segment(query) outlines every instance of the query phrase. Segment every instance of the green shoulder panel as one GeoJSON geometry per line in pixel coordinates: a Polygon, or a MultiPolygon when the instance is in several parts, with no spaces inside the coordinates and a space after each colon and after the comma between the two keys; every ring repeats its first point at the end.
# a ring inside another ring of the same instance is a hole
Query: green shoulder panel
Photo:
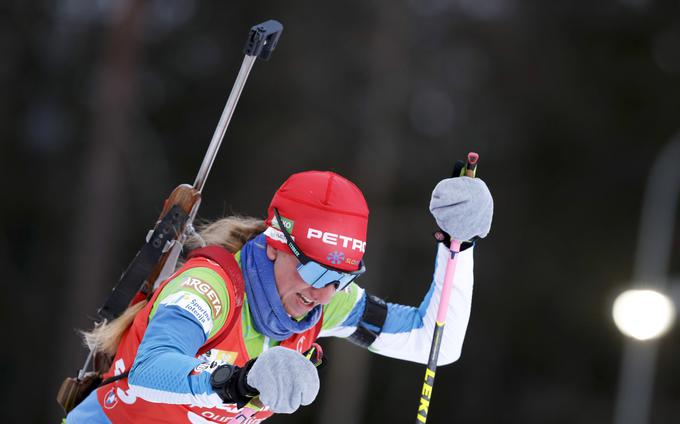
{"type": "Polygon", "coordinates": [[[342,323],[347,317],[359,299],[360,293],[359,286],[352,282],[348,287],[336,293],[328,304],[324,306],[324,310],[322,330],[330,329],[335,327],[342,323]]]}
{"type": "Polygon", "coordinates": [[[209,268],[197,267],[183,272],[166,284],[156,300],[149,315],[149,319],[153,318],[159,305],[168,302],[181,306],[193,313],[208,332],[208,337],[212,337],[224,324],[228,315],[230,303],[229,295],[224,281],[217,272],[209,268]],[[193,297],[194,305],[190,303],[193,297]]]}

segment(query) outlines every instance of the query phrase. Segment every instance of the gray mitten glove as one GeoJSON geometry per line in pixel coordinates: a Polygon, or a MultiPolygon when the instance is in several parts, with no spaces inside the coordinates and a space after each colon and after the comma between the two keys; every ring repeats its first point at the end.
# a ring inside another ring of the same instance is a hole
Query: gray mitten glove
{"type": "Polygon", "coordinates": [[[461,241],[471,240],[475,236],[483,238],[488,234],[491,226],[493,211],[493,199],[485,183],[480,179],[463,176],[454,178],[445,179],[439,182],[433,191],[430,204],[430,210],[440,228],[446,232],[454,239],[461,241]]]}
{"type": "Polygon", "coordinates": [[[317,370],[310,360],[296,351],[282,347],[276,346],[262,353],[255,361],[247,377],[247,383],[260,392],[259,397],[263,404],[267,406],[275,413],[293,413],[302,405],[308,405],[313,402],[318,393],[320,385],[317,370]]]}

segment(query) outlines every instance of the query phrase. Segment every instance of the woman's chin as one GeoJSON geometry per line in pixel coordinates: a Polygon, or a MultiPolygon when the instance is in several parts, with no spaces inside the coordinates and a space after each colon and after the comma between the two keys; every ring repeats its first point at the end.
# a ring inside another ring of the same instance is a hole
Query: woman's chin
{"type": "Polygon", "coordinates": [[[313,305],[310,305],[304,302],[299,295],[295,294],[295,295],[289,297],[283,302],[285,311],[294,319],[298,320],[306,316],[313,307],[313,305]]]}
{"type": "Polygon", "coordinates": [[[294,319],[299,319],[305,315],[305,313],[294,307],[292,307],[286,304],[284,304],[284,309],[288,315],[292,317],[294,319]]]}

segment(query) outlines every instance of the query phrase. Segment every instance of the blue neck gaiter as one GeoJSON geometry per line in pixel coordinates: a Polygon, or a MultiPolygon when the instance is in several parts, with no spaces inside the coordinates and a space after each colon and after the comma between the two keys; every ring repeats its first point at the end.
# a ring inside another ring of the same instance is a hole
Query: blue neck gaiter
{"type": "Polygon", "coordinates": [[[248,303],[255,328],[258,332],[278,341],[284,340],[296,333],[301,333],[316,325],[321,315],[322,308],[319,304],[314,308],[301,320],[297,321],[290,317],[285,310],[277,289],[274,273],[274,264],[267,256],[265,235],[261,234],[246,243],[241,250],[241,267],[245,283],[248,303]]]}

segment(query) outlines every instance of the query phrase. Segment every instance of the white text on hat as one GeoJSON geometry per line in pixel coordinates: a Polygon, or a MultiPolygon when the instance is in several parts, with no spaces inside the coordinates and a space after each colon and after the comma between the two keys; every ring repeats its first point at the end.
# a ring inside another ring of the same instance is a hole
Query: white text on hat
{"type": "Polygon", "coordinates": [[[324,232],[313,228],[309,228],[307,234],[307,239],[321,239],[322,242],[331,245],[338,246],[338,239],[342,239],[342,247],[347,248],[351,240],[351,250],[357,250],[361,252],[365,252],[366,242],[354,238],[328,232],[324,232]]]}

